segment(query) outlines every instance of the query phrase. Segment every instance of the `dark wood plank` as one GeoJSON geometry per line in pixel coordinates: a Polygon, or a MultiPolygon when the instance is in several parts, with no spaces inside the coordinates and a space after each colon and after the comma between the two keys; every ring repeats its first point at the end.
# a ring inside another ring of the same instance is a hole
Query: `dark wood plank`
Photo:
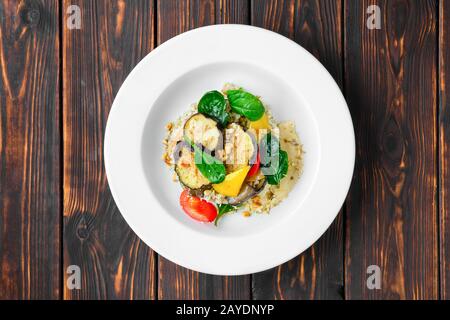
{"type": "MultiPolygon", "coordinates": [[[[250,276],[230,277],[213,276],[192,271],[177,265],[159,256],[158,261],[158,273],[159,277],[158,294],[158,299],[250,299],[250,276]]],[[[159,0],[157,4],[158,12],[158,44],[159,44],[180,33],[200,26],[223,22],[248,23],[248,2],[243,0],[228,0],[212,1],[201,0],[193,1],[171,0],[159,0]]]]}
{"type": "Polygon", "coordinates": [[[152,0],[135,0],[131,1],[117,0],[64,0],[63,13],[69,5],[77,5],[81,8],[82,18],[81,30],[70,30],[64,24],[63,37],[63,75],[64,91],[63,95],[64,159],[64,267],[71,265],[80,265],[82,281],[80,290],[69,290],[65,286],[64,299],[151,299],[155,297],[155,283],[154,274],[155,268],[154,253],[131,230],[120,214],[109,191],[103,163],[103,144],[104,132],[108,114],[115,95],[125,78],[134,66],[152,49],[154,40],[154,4],[152,0]]]}
{"type": "Polygon", "coordinates": [[[357,141],[357,156],[354,180],[347,202],[346,236],[346,297],[350,299],[437,299],[439,294],[438,253],[437,192],[436,164],[437,144],[436,110],[437,22],[436,2],[431,0],[409,1],[402,0],[388,1],[365,0],[361,1],[346,1],[346,23],[345,72],[347,99],[352,113],[357,141]],[[366,27],[367,7],[374,3],[381,8],[381,30],[370,30],[366,27]],[[368,290],[366,268],[371,265],[378,265],[381,270],[381,289],[368,290]]]}
{"type": "Polygon", "coordinates": [[[215,6],[216,18],[216,23],[227,24],[249,24],[250,20],[250,0],[215,0],[216,8],[215,6]]]}
{"type": "MultiPolygon", "coordinates": [[[[342,227],[343,221],[341,212],[327,232],[310,248],[302,254],[288,262],[276,268],[254,275],[253,280],[253,296],[257,299],[343,299],[343,250],[344,244],[342,227]]],[[[342,56],[341,1],[327,0],[303,0],[297,1],[291,0],[289,1],[253,1],[252,14],[252,24],[276,31],[296,41],[317,57],[329,71],[337,82],[342,87],[342,73],[343,61],[342,56]]]]}
{"type": "Polygon", "coordinates": [[[59,77],[59,9],[57,0],[27,1],[17,1],[1,0],[0,5],[0,192],[0,299],[58,299],[60,295],[60,270],[59,253],[61,220],[60,215],[60,143],[59,126],[60,122],[59,77]]]}
{"type": "Polygon", "coordinates": [[[450,2],[441,0],[439,18],[440,23],[439,32],[439,85],[440,101],[439,124],[439,174],[440,178],[439,182],[440,198],[440,233],[441,237],[440,247],[441,257],[440,262],[441,278],[441,298],[446,300],[450,299],[450,77],[450,2]]]}

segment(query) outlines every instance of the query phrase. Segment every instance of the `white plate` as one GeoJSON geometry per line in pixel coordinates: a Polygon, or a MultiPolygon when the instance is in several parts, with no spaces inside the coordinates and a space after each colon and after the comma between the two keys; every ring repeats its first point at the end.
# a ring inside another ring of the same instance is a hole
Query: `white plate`
{"type": "Polygon", "coordinates": [[[170,260],[185,267],[210,274],[237,275],[262,271],[287,261],[304,251],[322,235],[333,221],[343,203],[349,188],[353,172],[355,153],[354,133],[351,118],[345,101],[337,85],[323,66],[308,52],[291,40],[267,30],[243,25],[215,25],[192,30],[171,39],[154,50],[135,67],[118,92],[109,115],[105,137],[105,166],[111,191],[119,209],[130,226],[141,239],[158,253],[170,260]],[[172,175],[161,160],[163,149],[162,141],[165,135],[165,124],[179,117],[207,91],[221,88],[225,82],[232,82],[261,97],[270,106],[276,120],[294,120],[305,150],[304,173],[289,197],[268,215],[255,215],[246,219],[241,214],[228,215],[220,221],[219,227],[209,224],[201,224],[191,219],[180,209],[179,198],[181,187],[172,181],[172,175]]]}

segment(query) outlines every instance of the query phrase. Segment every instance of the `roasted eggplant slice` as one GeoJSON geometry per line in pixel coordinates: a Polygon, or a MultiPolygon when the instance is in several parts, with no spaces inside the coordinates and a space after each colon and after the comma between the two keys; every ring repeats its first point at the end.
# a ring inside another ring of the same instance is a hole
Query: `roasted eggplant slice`
{"type": "Polygon", "coordinates": [[[241,204],[245,202],[260,193],[264,188],[266,184],[267,183],[265,177],[264,179],[254,182],[250,183],[248,182],[244,184],[238,196],[234,197],[229,197],[227,198],[228,202],[228,204],[236,206],[241,204]]]}
{"type": "MultiPolygon", "coordinates": [[[[183,148],[191,148],[185,141],[182,140],[177,142],[174,148],[173,155],[174,163],[176,164],[182,155],[183,153],[183,148]]],[[[193,152],[192,148],[191,150],[191,152],[193,152]]]]}
{"type": "Polygon", "coordinates": [[[205,185],[200,188],[196,189],[190,189],[190,193],[191,195],[196,196],[202,198],[204,196],[204,192],[212,188],[213,187],[209,184],[210,185],[205,185]]]}
{"type": "Polygon", "coordinates": [[[249,164],[252,165],[256,162],[256,160],[258,152],[258,147],[257,136],[256,132],[252,129],[248,129],[246,132],[250,137],[252,141],[253,147],[253,153],[250,158],[249,160],[249,164]]]}
{"type": "Polygon", "coordinates": [[[186,122],[184,126],[184,135],[190,140],[197,144],[200,144],[206,148],[212,151],[217,149],[221,143],[222,135],[220,130],[218,129],[216,121],[205,116],[202,114],[198,113],[191,116],[186,122]]]}
{"type": "Polygon", "coordinates": [[[225,152],[227,172],[233,172],[238,170],[248,165],[253,156],[255,152],[256,140],[252,139],[252,136],[245,132],[241,126],[235,123],[231,123],[227,128],[226,132],[225,149],[224,147],[225,152]]]}
{"type": "Polygon", "coordinates": [[[177,152],[178,154],[173,156],[176,160],[175,165],[175,172],[177,173],[179,180],[183,185],[192,190],[196,190],[204,188],[210,185],[209,180],[204,177],[200,172],[195,164],[194,154],[193,154],[188,146],[182,145],[177,152]],[[174,156],[178,156],[177,158],[174,156]]]}

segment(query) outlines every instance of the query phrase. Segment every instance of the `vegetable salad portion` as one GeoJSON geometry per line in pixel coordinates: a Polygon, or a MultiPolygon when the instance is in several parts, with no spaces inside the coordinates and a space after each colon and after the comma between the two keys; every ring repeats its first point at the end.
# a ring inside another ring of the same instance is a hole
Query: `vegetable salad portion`
{"type": "Polygon", "coordinates": [[[163,159],[168,166],[174,170],[174,181],[178,181],[183,188],[180,198],[180,206],[186,214],[197,221],[218,224],[219,219],[230,212],[241,211],[246,218],[254,213],[265,213],[285,199],[301,175],[302,169],[302,148],[292,120],[276,124],[267,107],[259,97],[232,84],[226,84],[223,89],[206,92],[190,110],[177,120],[168,124],[163,159]]]}

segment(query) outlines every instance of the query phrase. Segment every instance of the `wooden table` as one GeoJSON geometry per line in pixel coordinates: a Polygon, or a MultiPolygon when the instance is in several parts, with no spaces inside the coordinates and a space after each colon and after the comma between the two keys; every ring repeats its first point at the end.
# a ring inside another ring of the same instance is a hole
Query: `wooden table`
{"type": "Polygon", "coordinates": [[[450,0],[290,0],[286,1],[242,0],[0,0],[0,298],[83,299],[425,299],[450,298],[450,101],[446,94],[450,89],[450,0]],[[119,87],[133,67],[151,50],[168,39],[186,30],[213,23],[233,23],[250,24],[273,30],[296,41],[316,56],[327,68],[341,87],[351,109],[357,141],[356,165],[352,186],[342,211],[324,236],[306,252],[285,264],[262,273],[237,277],[219,277],[189,271],[157,255],[132,232],[120,214],[110,194],[103,164],[103,138],[109,110],[119,87]],[[69,264],[81,267],[81,290],[70,290],[65,286],[69,264]],[[373,4],[381,7],[381,29],[366,28],[368,6],[373,4]],[[370,264],[381,268],[381,289],[369,290],[366,283],[370,264]],[[81,30],[68,28],[69,5],[78,5],[81,12],[81,30]]]}

